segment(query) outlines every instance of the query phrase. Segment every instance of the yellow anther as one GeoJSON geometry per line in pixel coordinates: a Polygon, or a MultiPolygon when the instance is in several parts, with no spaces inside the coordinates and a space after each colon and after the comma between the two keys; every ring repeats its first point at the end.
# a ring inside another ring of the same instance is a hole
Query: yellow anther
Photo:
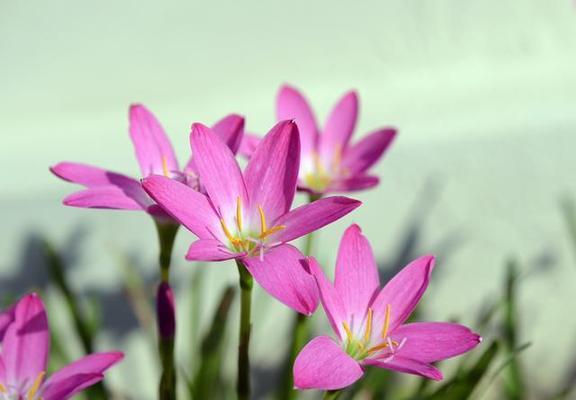
{"type": "Polygon", "coordinates": [[[353,335],[347,322],[343,321],[342,324],[347,336],[348,341],[351,342],[353,339],[353,335]]]}
{"type": "Polygon", "coordinates": [[[34,382],[34,383],[27,393],[27,400],[34,400],[35,396],[39,389],[43,381],[45,374],[45,372],[41,372],[38,376],[34,382]]]}
{"type": "Polygon", "coordinates": [[[364,336],[364,342],[367,343],[369,342],[371,335],[372,328],[373,310],[369,307],[367,317],[366,328],[364,336]]]}
{"type": "Polygon", "coordinates": [[[265,215],[262,207],[259,204],[258,208],[260,216],[260,220],[261,236],[264,235],[267,231],[267,227],[265,215]]]}
{"type": "Polygon", "coordinates": [[[166,156],[162,156],[162,163],[163,173],[165,177],[169,177],[169,172],[167,164],[167,160],[166,156]]]}
{"type": "Polygon", "coordinates": [[[389,303],[386,307],[385,318],[384,324],[382,332],[382,338],[385,339],[387,338],[390,322],[391,305],[389,303]]]}
{"type": "Polygon", "coordinates": [[[2,384],[0,382],[0,393],[7,393],[7,391],[6,387],[2,384]]]}
{"type": "Polygon", "coordinates": [[[238,230],[241,232],[243,230],[242,223],[242,202],[240,196],[238,196],[237,199],[236,215],[236,219],[238,230]]]}

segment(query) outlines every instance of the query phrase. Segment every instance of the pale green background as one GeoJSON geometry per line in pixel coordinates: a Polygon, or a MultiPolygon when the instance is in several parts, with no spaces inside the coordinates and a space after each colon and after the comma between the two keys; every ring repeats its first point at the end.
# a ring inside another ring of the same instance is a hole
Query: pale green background
{"type": "MultiPolygon", "coordinates": [[[[272,125],[275,91],[285,81],[305,90],[322,119],[336,98],[350,87],[360,90],[362,109],[358,135],[389,123],[400,127],[399,139],[377,169],[383,181],[379,188],[356,196],[367,203],[348,218],[322,231],[320,257],[327,267],[333,263],[335,245],[343,229],[353,221],[359,223],[384,261],[398,250],[406,224],[411,222],[420,207],[431,207],[423,224],[423,252],[440,252],[454,239],[457,243],[451,257],[437,261],[440,276],[431,286],[424,305],[431,318],[445,319],[456,315],[470,323],[475,309],[500,289],[504,258],[517,255],[528,269],[538,258],[553,257],[553,272],[527,278],[522,286],[524,340],[535,344],[524,356],[532,382],[543,387],[553,387],[563,374],[563,367],[573,355],[576,268],[558,206],[560,197],[576,192],[574,149],[576,145],[576,7],[570,0],[436,0],[241,2],[46,1],[0,0],[0,210],[0,275],[12,275],[26,233],[41,231],[62,242],[70,230],[80,224],[90,228],[81,263],[71,274],[78,289],[102,286],[113,292],[119,288],[118,256],[137,250],[152,272],[156,248],[152,223],[141,214],[65,209],[59,200],[74,189],[48,174],[48,166],[62,160],[84,161],[137,175],[138,171],[127,133],[127,106],[132,102],[143,102],[155,112],[167,128],[182,159],[188,156],[187,132],[191,121],[211,122],[232,111],[246,115],[249,130],[263,132],[272,125]]],[[[140,398],[152,398],[154,354],[148,353],[142,340],[131,336],[118,345],[128,352],[127,361],[112,374],[111,382],[140,398]]],[[[287,340],[276,324],[289,313],[257,292],[257,310],[268,309],[268,318],[255,323],[254,357],[265,366],[277,361],[287,340]]],[[[224,282],[235,281],[233,265],[213,265],[207,273],[205,319],[212,312],[214,299],[224,282]]],[[[183,232],[178,239],[176,274],[188,280],[192,268],[181,257],[193,235],[183,232]]],[[[177,294],[182,305],[189,295],[182,285],[177,294]]],[[[186,307],[180,307],[181,320],[187,318],[186,307]]],[[[102,347],[112,345],[104,337],[102,347]]]]}

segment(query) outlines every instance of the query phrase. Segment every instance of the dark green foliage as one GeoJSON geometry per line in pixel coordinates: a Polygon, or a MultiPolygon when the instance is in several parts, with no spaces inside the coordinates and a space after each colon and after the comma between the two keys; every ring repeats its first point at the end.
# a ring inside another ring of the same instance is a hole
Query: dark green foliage
{"type": "MultiPolygon", "coordinates": [[[[72,289],[67,279],[63,262],[61,257],[52,245],[46,240],[44,244],[45,258],[51,281],[65,299],[68,312],[74,325],[75,331],[82,345],[85,354],[89,354],[94,352],[94,338],[98,328],[98,320],[93,313],[92,317],[88,317],[86,312],[80,306],[81,303],[77,296],[72,289]]],[[[89,389],[86,393],[89,398],[98,400],[110,398],[102,381],[89,389]]],[[[63,347],[55,337],[57,335],[52,335],[52,338],[57,340],[53,343],[58,351],[56,353],[63,354],[63,347]]]]}
{"type": "Polygon", "coordinates": [[[228,316],[235,295],[235,291],[234,287],[228,287],[222,294],[218,307],[212,321],[211,327],[204,337],[201,348],[200,364],[193,382],[191,386],[191,394],[194,399],[215,399],[223,397],[223,390],[221,378],[222,358],[227,328],[229,319],[228,316]]]}

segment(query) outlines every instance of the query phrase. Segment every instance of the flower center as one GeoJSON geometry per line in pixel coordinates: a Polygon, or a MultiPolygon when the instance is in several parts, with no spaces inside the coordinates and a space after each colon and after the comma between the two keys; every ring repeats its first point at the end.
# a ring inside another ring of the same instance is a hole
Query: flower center
{"type": "Polygon", "coordinates": [[[177,181],[183,183],[197,191],[199,191],[200,186],[198,177],[189,170],[182,171],[178,170],[173,170],[169,169],[168,164],[168,160],[166,156],[162,156],[162,175],[166,177],[177,181]]]}
{"type": "Polygon", "coordinates": [[[372,345],[373,313],[372,308],[369,308],[367,314],[364,335],[360,338],[356,338],[351,330],[349,325],[346,321],[342,322],[344,330],[347,336],[344,342],[344,348],[347,354],[359,361],[368,357],[377,358],[382,358],[389,360],[394,356],[395,352],[399,350],[404,344],[407,339],[403,339],[400,343],[390,338],[389,333],[391,306],[388,304],[386,308],[384,321],[380,338],[377,342],[372,345]]]}
{"type": "Polygon", "coordinates": [[[37,377],[31,386],[26,393],[25,397],[21,395],[21,391],[14,387],[9,385],[5,385],[0,382],[0,400],[42,400],[42,397],[37,396],[40,388],[44,380],[45,372],[41,372],[37,377]]]}
{"type": "Polygon", "coordinates": [[[230,244],[231,249],[237,252],[246,252],[249,256],[253,255],[256,251],[260,251],[260,256],[262,259],[267,239],[273,234],[285,228],[284,224],[268,227],[266,217],[262,206],[258,205],[259,223],[259,231],[249,227],[245,230],[243,218],[243,210],[241,198],[237,196],[235,224],[235,228],[236,233],[233,233],[226,224],[225,220],[221,217],[220,221],[222,229],[230,244]]]}
{"type": "Polygon", "coordinates": [[[332,159],[328,166],[325,166],[317,152],[312,152],[313,164],[312,171],[305,173],[303,180],[306,185],[307,186],[317,192],[322,192],[329,186],[335,177],[344,174],[344,172],[341,166],[341,159],[342,151],[341,146],[338,146],[335,151],[332,159]]]}

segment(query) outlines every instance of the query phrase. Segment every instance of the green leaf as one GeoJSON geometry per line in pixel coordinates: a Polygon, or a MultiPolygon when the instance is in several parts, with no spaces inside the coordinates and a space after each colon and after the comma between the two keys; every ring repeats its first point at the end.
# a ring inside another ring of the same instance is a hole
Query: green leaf
{"type": "MultiPolygon", "coordinates": [[[[44,254],[50,278],[52,282],[61,293],[64,298],[77,335],[82,345],[85,354],[90,354],[94,352],[93,340],[97,327],[84,318],[82,310],[80,308],[80,301],[77,296],[73,291],[67,279],[65,272],[64,264],[60,255],[48,241],[44,239],[44,254]]],[[[103,383],[104,382],[100,382],[89,389],[87,393],[91,399],[107,399],[108,395],[103,383]]]]}
{"type": "Polygon", "coordinates": [[[475,364],[468,368],[459,370],[454,377],[443,385],[430,395],[421,397],[422,399],[431,400],[456,400],[467,399],[471,395],[478,385],[481,380],[487,373],[499,352],[499,344],[495,340],[483,353],[479,358],[475,364]]]}
{"type": "Polygon", "coordinates": [[[525,397],[525,386],[520,360],[516,352],[519,347],[518,341],[518,321],[517,298],[518,266],[516,262],[512,260],[507,264],[507,272],[505,284],[504,314],[503,329],[503,340],[505,349],[510,361],[507,365],[504,371],[504,383],[503,388],[505,398],[512,400],[521,399],[525,397]]]}
{"type": "Polygon", "coordinates": [[[190,316],[188,324],[190,333],[189,340],[192,349],[194,349],[190,357],[190,366],[189,370],[191,375],[195,375],[197,369],[200,362],[197,349],[200,346],[198,342],[200,334],[199,330],[201,313],[202,309],[203,295],[202,289],[204,280],[205,272],[204,264],[198,263],[192,276],[190,290],[191,295],[190,298],[190,316]]]}
{"type": "Polygon", "coordinates": [[[229,313],[235,294],[235,287],[228,287],[222,295],[210,328],[202,341],[200,366],[197,372],[191,388],[192,395],[195,400],[222,398],[221,369],[223,348],[229,313]]]}

